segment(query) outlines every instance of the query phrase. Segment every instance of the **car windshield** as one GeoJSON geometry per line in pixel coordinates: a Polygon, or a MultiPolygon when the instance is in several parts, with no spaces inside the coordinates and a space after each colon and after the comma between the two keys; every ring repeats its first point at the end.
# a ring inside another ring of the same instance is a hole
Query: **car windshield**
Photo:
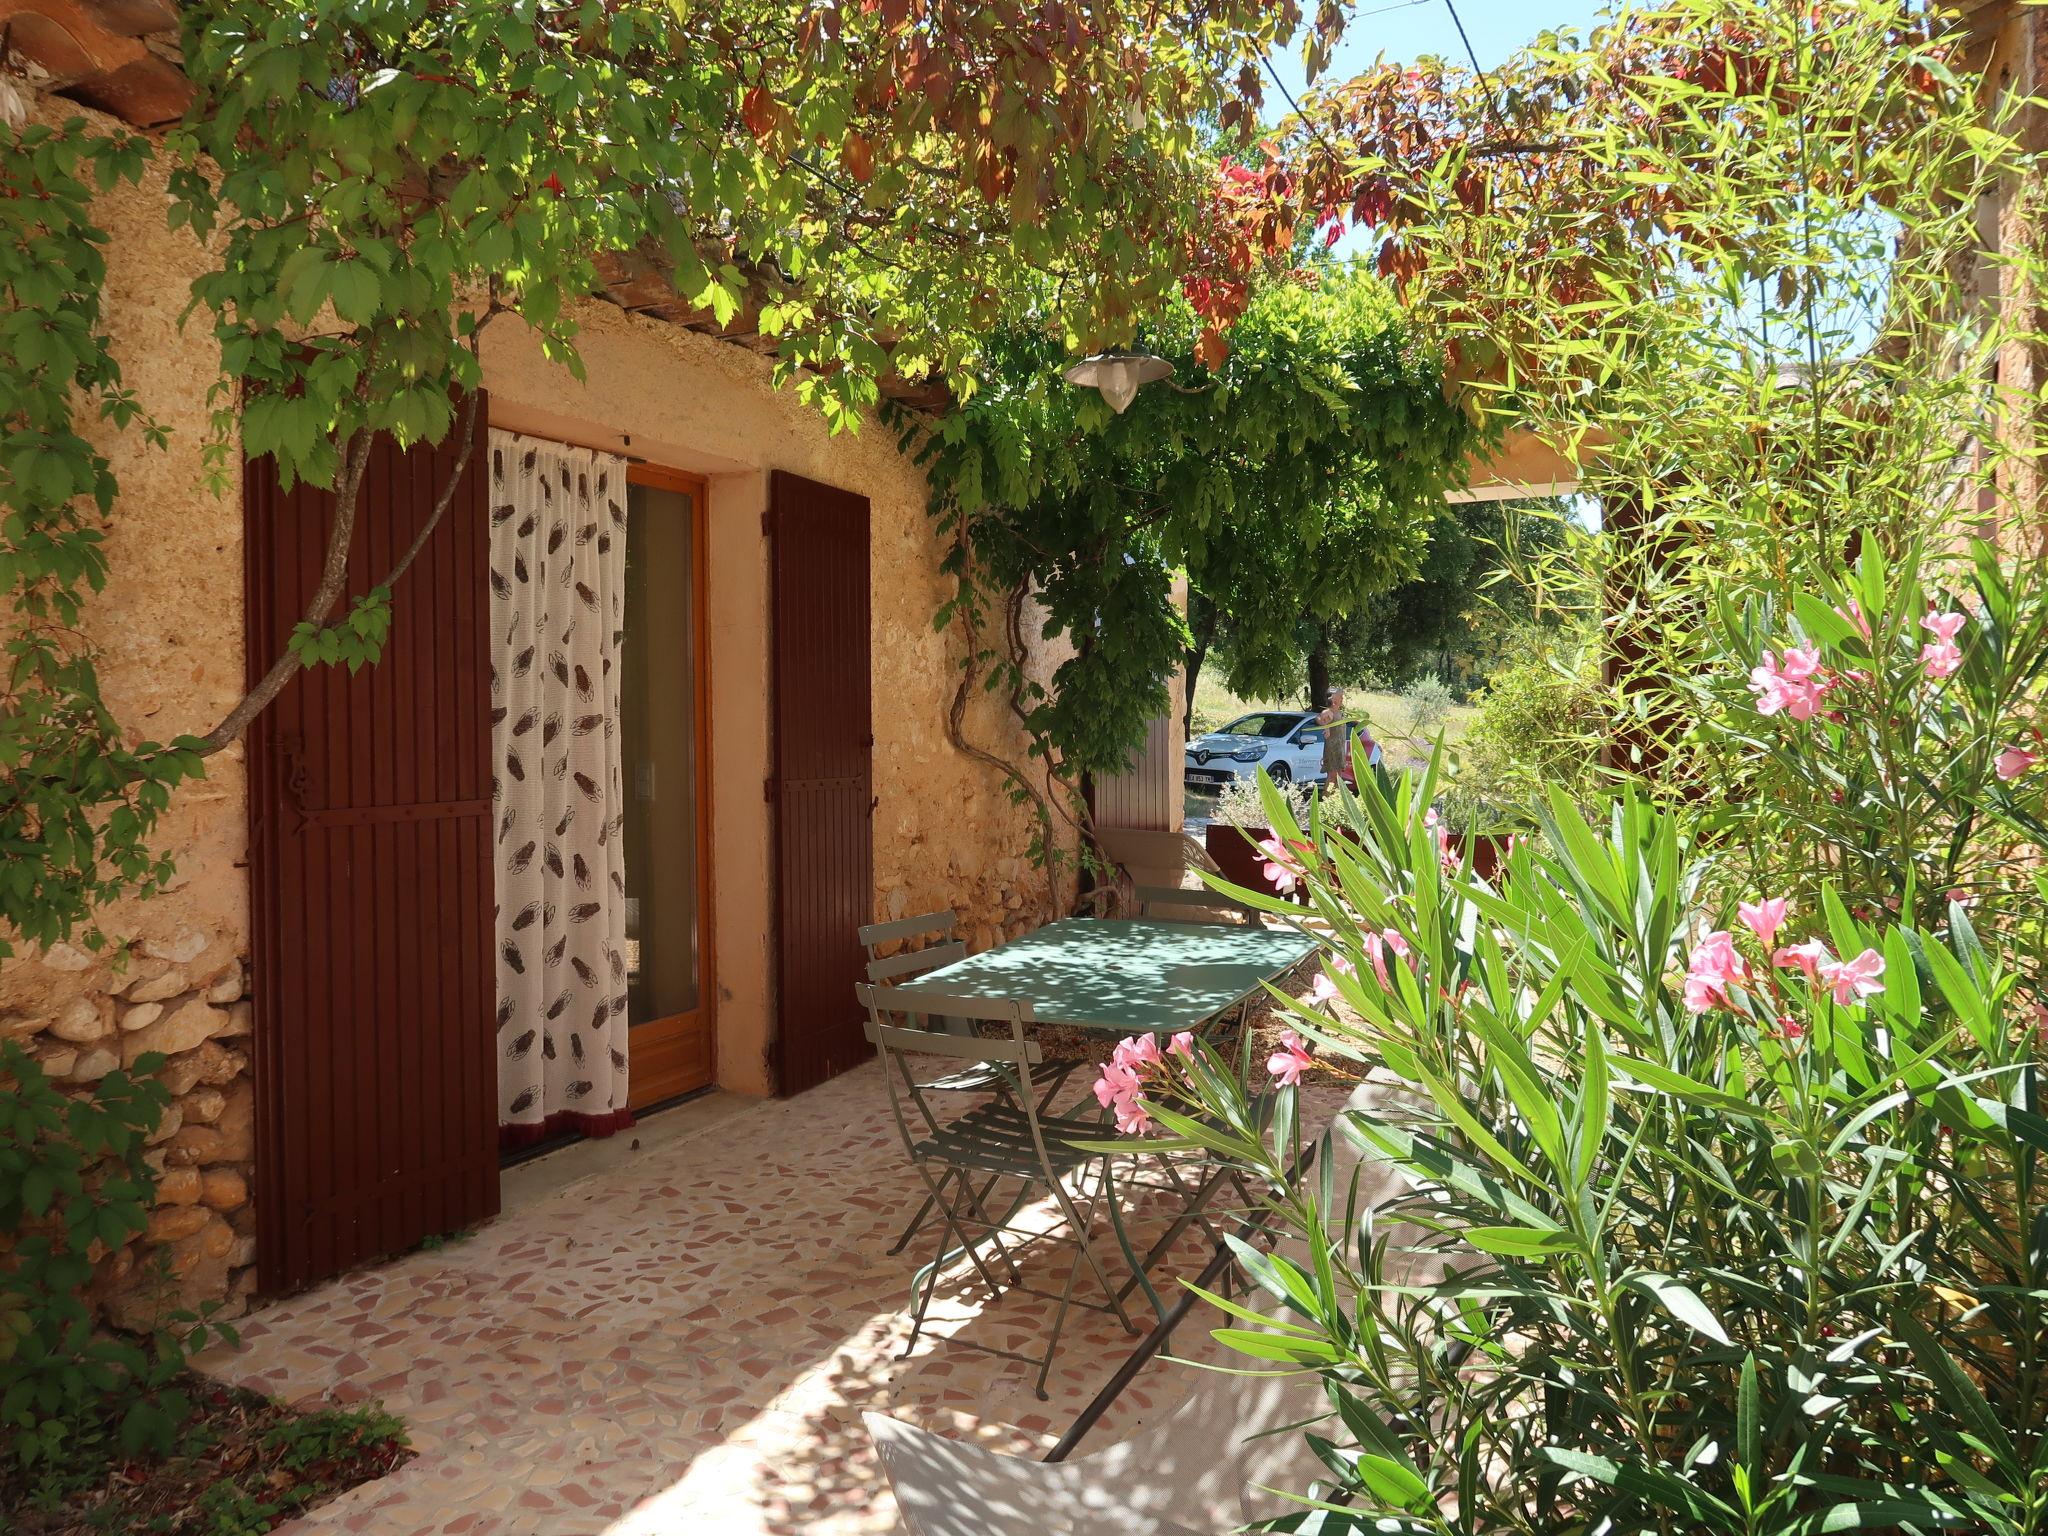
{"type": "Polygon", "coordinates": [[[1223,728],[1222,734],[1268,737],[1284,737],[1302,721],[1300,714],[1284,714],[1274,713],[1249,715],[1233,722],[1223,728]]]}

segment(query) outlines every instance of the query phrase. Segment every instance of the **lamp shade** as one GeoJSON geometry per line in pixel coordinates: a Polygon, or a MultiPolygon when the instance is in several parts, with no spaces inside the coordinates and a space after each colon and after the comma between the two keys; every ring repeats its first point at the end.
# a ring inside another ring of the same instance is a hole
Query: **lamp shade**
{"type": "Polygon", "coordinates": [[[1171,377],[1174,368],[1166,359],[1151,354],[1104,352],[1081,359],[1064,370],[1063,378],[1076,387],[1097,388],[1118,415],[1126,411],[1142,384],[1171,377]]]}

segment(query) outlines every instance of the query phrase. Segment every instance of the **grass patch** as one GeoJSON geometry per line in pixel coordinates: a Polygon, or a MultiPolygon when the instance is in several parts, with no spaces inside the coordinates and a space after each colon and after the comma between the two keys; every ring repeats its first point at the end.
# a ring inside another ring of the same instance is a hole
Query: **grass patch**
{"type": "Polygon", "coordinates": [[[119,1406],[111,1403],[104,1415],[69,1427],[56,1451],[29,1464],[10,1456],[0,1464],[0,1529],[12,1536],[101,1536],[106,1533],[141,1536],[258,1536],[363,1482],[384,1476],[411,1458],[402,1422],[377,1406],[300,1412],[256,1393],[190,1375],[179,1384],[192,1405],[169,1456],[136,1458],[120,1452],[115,1433],[119,1406]]]}

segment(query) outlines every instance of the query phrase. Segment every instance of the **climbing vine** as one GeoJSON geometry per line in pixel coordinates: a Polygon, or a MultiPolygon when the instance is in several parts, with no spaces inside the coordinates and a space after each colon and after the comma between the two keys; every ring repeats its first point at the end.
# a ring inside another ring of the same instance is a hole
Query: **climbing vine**
{"type": "Polygon", "coordinates": [[[1189,650],[1190,633],[1172,598],[1175,574],[1228,610],[1253,640],[1290,633],[1303,611],[1337,618],[1417,571],[1436,510],[1484,433],[1446,388],[1441,358],[1410,335],[1378,281],[1329,266],[1298,272],[1256,293],[1221,354],[1210,348],[1192,305],[1175,305],[1139,337],[1140,345],[1174,362],[1174,381],[1145,388],[1124,415],[1060,378],[1065,353],[1042,333],[1016,332],[991,348],[997,363],[975,397],[941,422],[904,421],[903,442],[928,470],[933,518],[953,542],[947,569],[956,584],[935,622],[960,624],[970,640],[963,691],[982,686],[1005,697],[1028,734],[1036,770],[1007,765],[1018,798],[1033,802],[1044,832],[1071,799],[1060,783],[1127,768],[1189,650]],[[1071,649],[1046,681],[1026,670],[1023,623],[1071,649]]]}
{"type": "Polygon", "coordinates": [[[94,134],[78,118],[61,125],[0,126],[0,408],[0,588],[13,621],[5,626],[0,699],[0,931],[42,945],[64,936],[110,898],[153,889],[171,872],[148,839],[176,784],[200,771],[194,742],[129,741],[103,701],[93,654],[77,634],[82,608],[108,578],[103,533],[116,490],[111,464],[86,440],[81,416],[138,428],[153,445],[164,436],[123,381],[101,322],[105,234],[90,222],[91,196],[140,175],[150,148],[139,136],[94,134]]]}

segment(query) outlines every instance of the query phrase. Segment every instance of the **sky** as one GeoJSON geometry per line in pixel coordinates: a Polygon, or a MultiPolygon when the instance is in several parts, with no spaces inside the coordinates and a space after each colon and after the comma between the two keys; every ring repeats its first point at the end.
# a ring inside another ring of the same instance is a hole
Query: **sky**
{"type": "MultiPolygon", "coordinates": [[[[1447,0],[1354,0],[1345,34],[1320,83],[1331,84],[1366,70],[1380,54],[1402,63],[1432,53],[1462,66],[1470,61],[1447,0]]],[[[1457,12],[1481,67],[1491,69],[1545,30],[1566,27],[1588,30],[1604,7],[1601,0],[1457,0],[1457,12]]],[[[1271,56],[1272,70],[1298,100],[1305,85],[1299,43],[1271,56]]],[[[1267,81],[1265,112],[1271,122],[1291,112],[1285,96],[1267,81]]],[[[1334,248],[1339,257],[1358,256],[1367,246],[1362,232],[1351,228],[1334,248]]]]}
{"type": "MultiPolygon", "coordinates": [[[[1363,71],[1379,53],[1404,62],[1426,54],[1438,54],[1460,64],[1469,62],[1446,0],[1354,0],[1346,32],[1326,77],[1338,80],[1363,71]]],[[[1569,26],[1588,29],[1602,8],[1598,0],[1458,0],[1457,9],[1482,67],[1491,68],[1546,29],[1569,26]]],[[[1289,89],[1299,95],[1304,79],[1298,46],[1273,57],[1272,64],[1289,89]]],[[[1268,90],[1268,113],[1276,117],[1289,110],[1277,91],[1268,90]]]]}

